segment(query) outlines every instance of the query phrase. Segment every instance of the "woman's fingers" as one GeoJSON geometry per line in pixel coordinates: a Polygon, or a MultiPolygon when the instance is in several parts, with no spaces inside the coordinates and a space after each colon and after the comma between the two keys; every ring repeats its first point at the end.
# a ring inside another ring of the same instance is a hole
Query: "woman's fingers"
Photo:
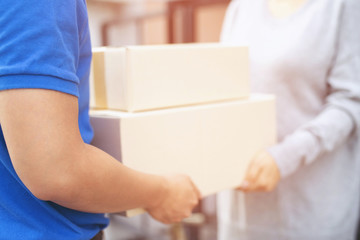
{"type": "Polygon", "coordinates": [[[237,189],[244,191],[272,191],[276,187],[278,182],[280,179],[280,173],[278,169],[277,165],[275,161],[270,154],[264,151],[256,155],[252,161],[249,166],[243,184],[237,189]]]}
{"type": "Polygon", "coordinates": [[[261,172],[261,166],[255,157],[252,162],[250,164],[246,173],[245,179],[244,180],[242,184],[239,188],[239,190],[248,191],[250,191],[256,188],[257,183],[257,179],[261,172]]]}

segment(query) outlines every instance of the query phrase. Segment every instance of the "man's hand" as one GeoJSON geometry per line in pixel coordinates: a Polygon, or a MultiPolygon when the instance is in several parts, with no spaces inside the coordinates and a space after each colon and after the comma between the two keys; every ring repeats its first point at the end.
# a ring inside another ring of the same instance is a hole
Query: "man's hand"
{"type": "Polygon", "coordinates": [[[262,151],[255,156],[249,166],[243,184],[237,189],[244,191],[266,191],[268,192],[273,190],[277,185],[280,179],[280,173],[277,165],[275,161],[271,155],[266,151],[262,151]]]}
{"type": "Polygon", "coordinates": [[[166,188],[166,192],[163,199],[158,203],[146,209],[153,218],[166,224],[177,222],[179,222],[183,219],[190,216],[193,208],[197,205],[201,196],[199,191],[188,176],[184,175],[177,175],[173,176],[166,176],[165,179],[166,188]]]}

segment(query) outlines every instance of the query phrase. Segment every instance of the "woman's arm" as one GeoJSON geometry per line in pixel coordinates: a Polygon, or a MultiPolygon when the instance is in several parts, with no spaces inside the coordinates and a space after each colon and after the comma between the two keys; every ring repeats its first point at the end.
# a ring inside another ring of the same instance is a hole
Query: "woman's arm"
{"type": "Polygon", "coordinates": [[[318,116],[288,136],[280,143],[257,155],[253,160],[249,167],[244,183],[239,189],[249,191],[270,191],[276,186],[280,177],[285,177],[293,173],[302,166],[309,164],[314,161],[323,154],[332,152],[351,137],[359,137],[360,129],[360,33],[357,26],[360,21],[360,2],[353,0],[345,0],[342,9],[341,17],[339,23],[336,54],[328,78],[328,86],[329,92],[323,109],[318,116]]]}
{"type": "Polygon", "coordinates": [[[282,176],[284,177],[294,172],[301,166],[311,163],[322,154],[331,152],[349,139],[350,135],[358,136],[360,128],[360,33],[357,26],[360,21],[360,11],[359,2],[354,0],[345,0],[341,10],[343,10],[340,16],[336,49],[336,54],[328,78],[328,86],[329,92],[323,110],[317,117],[300,128],[292,134],[288,136],[279,144],[269,149],[270,154],[274,157],[279,167],[282,176]]]}

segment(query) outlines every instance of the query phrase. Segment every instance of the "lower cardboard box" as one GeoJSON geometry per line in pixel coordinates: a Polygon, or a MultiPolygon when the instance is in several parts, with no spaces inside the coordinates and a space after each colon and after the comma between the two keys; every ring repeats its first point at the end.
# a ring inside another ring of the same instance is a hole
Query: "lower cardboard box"
{"type": "MultiPolygon", "coordinates": [[[[222,190],[233,188],[240,185],[244,177],[248,164],[258,151],[276,143],[276,128],[275,97],[271,95],[258,95],[251,95],[250,99],[178,108],[136,113],[103,110],[90,112],[92,125],[94,129],[94,138],[92,144],[108,153],[129,167],[146,173],[159,174],[184,173],[189,175],[204,196],[210,195],[222,190]]],[[[126,215],[134,215],[131,211],[126,215]]]]}

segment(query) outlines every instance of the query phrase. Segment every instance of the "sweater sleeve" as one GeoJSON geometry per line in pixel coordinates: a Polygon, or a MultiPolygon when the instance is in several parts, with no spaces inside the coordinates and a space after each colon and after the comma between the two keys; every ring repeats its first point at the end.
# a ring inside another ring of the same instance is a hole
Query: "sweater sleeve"
{"type": "Polygon", "coordinates": [[[282,177],[285,177],[293,173],[302,166],[309,164],[314,161],[323,154],[333,151],[338,147],[349,139],[351,135],[358,136],[360,132],[360,33],[357,25],[360,21],[360,2],[356,0],[345,0],[343,3],[339,21],[338,30],[336,55],[328,77],[327,83],[329,89],[324,108],[316,118],[301,127],[291,134],[284,138],[282,142],[268,149],[278,164],[282,177]]]}

